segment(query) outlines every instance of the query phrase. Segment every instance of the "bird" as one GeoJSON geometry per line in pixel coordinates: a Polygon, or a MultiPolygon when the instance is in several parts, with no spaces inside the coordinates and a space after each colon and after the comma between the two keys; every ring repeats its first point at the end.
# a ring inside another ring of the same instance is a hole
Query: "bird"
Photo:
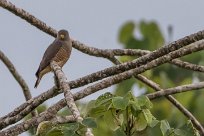
{"type": "Polygon", "coordinates": [[[46,74],[52,71],[51,66],[50,68],[50,64],[53,60],[54,61],[62,68],[67,61],[70,57],[72,49],[72,43],[67,30],[61,29],[63,30],[58,31],[56,39],[52,42],[46,50],[41,61],[38,69],[35,75],[36,75],[37,79],[35,83],[34,88],[37,88],[40,82],[42,77],[46,74]]]}

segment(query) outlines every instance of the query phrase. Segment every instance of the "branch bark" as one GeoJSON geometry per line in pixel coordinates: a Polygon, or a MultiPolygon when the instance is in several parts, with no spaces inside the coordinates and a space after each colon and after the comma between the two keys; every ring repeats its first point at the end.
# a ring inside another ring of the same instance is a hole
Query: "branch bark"
{"type": "Polygon", "coordinates": [[[64,73],[57,63],[53,61],[50,65],[55,74],[55,76],[56,76],[60,86],[64,93],[65,98],[68,108],[68,110],[69,108],[75,118],[81,122],[83,119],[80,117],[80,113],[74,101],[74,99],[72,94],[70,90],[70,87],[67,81],[67,79],[64,73]]]}
{"type": "MultiPolygon", "coordinates": [[[[5,54],[0,50],[0,59],[5,65],[8,69],[14,78],[18,83],[22,89],[26,102],[27,101],[32,98],[32,96],[29,88],[27,84],[23,78],[18,72],[13,64],[5,54]]],[[[37,111],[33,111],[31,114],[33,115],[31,116],[35,116],[37,115],[37,111]]]]}
{"type": "MultiPolygon", "coordinates": [[[[83,120],[83,119],[80,115],[80,113],[76,105],[72,94],[70,90],[70,87],[67,81],[67,79],[64,73],[59,65],[54,61],[52,61],[50,65],[55,74],[55,75],[57,78],[59,84],[64,93],[64,95],[68,109],[70,109],[70,110],[72,113],[77,122],[82,122],[83,120]]],[[[87,130],[85,134],[85,136],[95,136],[92,133],[91,129],[89,128],[87,128],[87,130]]]]}
{"type": "Polygon", "coordinates": [[[167,89],[161,90],[163,91],[159,91],[152,93],[146,95],[150,98],[148,99],[151,99],[152,100],[160,97],[174,94],[179,93],[185,92],[193,90],[197,90],[202,89],[204,88],[204,82],[198,82],[200,83],[196,83],[185,85],[179,86],[167,89]]]}

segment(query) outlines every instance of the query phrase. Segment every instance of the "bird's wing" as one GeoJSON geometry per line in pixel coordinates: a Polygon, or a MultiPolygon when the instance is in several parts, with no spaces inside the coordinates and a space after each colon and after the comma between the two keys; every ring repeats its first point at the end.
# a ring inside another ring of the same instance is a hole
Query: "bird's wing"
{"type": "Polygon", "coordinates": [[[46,68],[49,64],[50,65],[51,60],[53,59],[62,46],[62,42],[58,40],[55,40],[46,50],[43,56],[42,60],[38,69],[36,73],[36,76],[38,76],[39,72],[46,68]]]}

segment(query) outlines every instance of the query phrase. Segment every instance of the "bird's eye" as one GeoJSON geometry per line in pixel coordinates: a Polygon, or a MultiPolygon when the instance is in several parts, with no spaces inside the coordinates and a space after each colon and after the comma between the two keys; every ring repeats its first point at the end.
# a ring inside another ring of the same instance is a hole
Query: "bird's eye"
{"type": "Polygon", "coordinates": [[[64,37],[64,34],[60,34],[60,38],[63,39],[64,39],[65,35],[64,37]]]}

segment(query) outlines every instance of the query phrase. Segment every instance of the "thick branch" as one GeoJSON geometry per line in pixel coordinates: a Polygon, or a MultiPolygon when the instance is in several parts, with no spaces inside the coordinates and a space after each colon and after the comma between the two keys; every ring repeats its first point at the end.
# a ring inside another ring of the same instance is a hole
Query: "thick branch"
{"type": "MultiPolygon", "coordinates": [[[[112,59],[114,57],[109,58],[110,55],[111,56],[121,56],[125,55],[130,56],[142,56],[151,52],[151,51],[146,50],[134,49],[105,49],[104,51],[103,49],[103,54],[100,55],[100,57],[108,58],[108,59],[112,59]],[[105,56],[107,57],[104,57],[105,56]]],[[[184,68],[190,70],[201,72],[204,72],[204,66],[202,66],[198,65],[183,61],[179,59],[175,59],[168,62],[179,67],[184,68]]]]}
{"type": "Polygon", "coordinates": [[[80,117],[80,113],[74,101],[73,95],[72,94],[70,90],[70,87],[67,81],[67,79],[64,73],[57,63],[53,61],[50,65],[53,70],[55,74],[55,76],[56,76],[60,86],[64,93],[65,98],[68,108],[72,113],[74,117],[78,120],[78,118],[82,118],[80,117]]]}
{"type": "MultiPolygon", "coordinates": [[[[50,63],[50,65],[55,74],[55,75],[57,78],[59,84],[64,93],[65,98],[66,102],[67,105],[70,110],[75,118],[77,122],[82,122],[83,120],[83,119],[80,115],[80,113],[74,101],[73,95],[72,94],[70,90],[70,87],[67,81],[67,79],[64,73],[59,65],[54,61],[50,63]]],[[[89,128],[87,128],[87,133],[86,131],[85,136],[93,136],[93,135],[89,128]]]]}

